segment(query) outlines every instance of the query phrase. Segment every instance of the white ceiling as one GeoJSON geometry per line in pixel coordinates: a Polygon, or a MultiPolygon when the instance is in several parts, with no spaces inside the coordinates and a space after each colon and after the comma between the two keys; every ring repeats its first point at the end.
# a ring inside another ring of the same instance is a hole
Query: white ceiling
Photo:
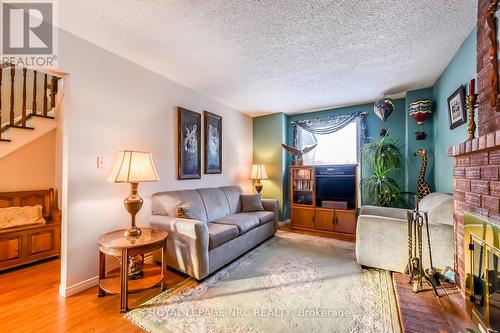
{"type": "Polygon", "coordinates": [[[59,24],[65,29],[99,46],[116,53],[233,108],[253,115],[272,112],[292,113],[322,108],[370,102],[384,94],[399,94],[411,89],[432,86],[476,23],[477,0],[265,0],[261,1],[239,0],[162,1],[158,0],[59,0],[59,24]]]}

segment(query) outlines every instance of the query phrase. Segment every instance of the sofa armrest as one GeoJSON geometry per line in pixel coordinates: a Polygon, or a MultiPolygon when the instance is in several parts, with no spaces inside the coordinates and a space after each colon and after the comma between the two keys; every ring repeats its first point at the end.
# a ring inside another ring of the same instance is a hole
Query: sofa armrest
{"type": "Polygon", "coordinates": [[[360,215],[368,215],[384,217],[390,218],[401,219],[407,220],[407,210],[405,209],[385,207],[365,205],[361,207],[359,216],[360,215]]]}
{"type": "Polygon", "coordinates": [[[188,274],[198,279],[202,279],[209,274],[209,260],[208,251],[209,241],[208,226],[204,222],[192,219],[188,219],[172,217],[161,215],[152,215],[150,221],[151,226],[157,228],[168,231],[167,247],[168,265],[188,274]]]}
{"type": "Polygon", "coordinates": [[[275,212],[274,213],[275,230],[277,230],[279,219],[279,204],[277,199],[262,199],[262,204],[264,208],[265,211],[275,212]]]}
{"type": "MultiPolygon", "coordinates": [[[[408,222],[404,219],[389,218],[370,215],[360,215],[357,222],[356,253],[356,257],[359,264],[403,273],[408,261],[408,222]]],[[[454,257],[454,243],[453,245],[454,234],[452,226],[436,224],[429,224],[429,231],[431,242],[433,261],[434,266],[438,268],[443,268],[447,266],[453,267],[454,257]]],[[[422,231],[423,251],[423,267],[430,267],[429,256],[427,244],[427,235],[425,226],[422,231]]]]}

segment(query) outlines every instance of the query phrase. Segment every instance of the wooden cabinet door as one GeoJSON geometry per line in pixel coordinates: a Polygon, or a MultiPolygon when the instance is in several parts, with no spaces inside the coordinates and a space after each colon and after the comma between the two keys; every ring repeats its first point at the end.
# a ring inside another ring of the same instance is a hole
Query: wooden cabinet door
{"type": "Polygon", "coordinates": [[[338,232],[350,234],[356,234],[356,210],[335,210],[335,231],[338,232]]]}
{"type": "Polygon", "coordinates": [[[309,228],[315,228],[315,224],[314,220],[315,210],[314,208],[300,207],[292,207],[291,212],[291,222],[292,226],[295,226],[309,228]]]}
{"type": "Polygon", "coordinates": [[[14,236],[9,238],[0,239],[0,262],[7,261],[20,258],[22,254],[22,236],[14,236]]]}
{"type": "Polygon", "coordinates": [[[334,210],[332,209],[325,209],[317,208],[316,211],[316,215],[315,219],[316,223],[316,229],[329,231],[333,231],[334,229],[334,210]]]}
{"type": "Polygon", "coordinates": [[[28,255],[33,255],[44,252],[49,251],[57,249],[56,248],[57,237],[55,228],[31,233],[28,234],[28,255]]]}

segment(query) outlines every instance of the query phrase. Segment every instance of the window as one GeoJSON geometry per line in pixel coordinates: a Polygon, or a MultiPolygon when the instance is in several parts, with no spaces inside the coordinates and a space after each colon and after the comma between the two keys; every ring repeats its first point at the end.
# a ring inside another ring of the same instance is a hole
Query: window
{"type": "Polygon", "coordinates": [[[320,165],[343,164],[356,164],[358,161],[358,130],[357,122],[353,121],[340,130],[330,134],[314,134],[304,130],[299,126],[297,126],[297,144],[300,149],[318,143],[317,147],[312,151],[303,156],[304,161],[304,165],[320,165]]]}

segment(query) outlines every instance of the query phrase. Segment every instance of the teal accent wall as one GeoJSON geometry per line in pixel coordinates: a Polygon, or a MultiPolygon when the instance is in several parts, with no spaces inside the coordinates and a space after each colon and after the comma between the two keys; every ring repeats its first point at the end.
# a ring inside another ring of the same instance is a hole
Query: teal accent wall
{"type": "Polygon", "coordinates": [[[437,192],[453,193],[453,161],[447,154],[448,148],[456,144],[463,142],[467,139],[467,124],[462,125],[452,130],[449,129],[449,125],[447,99],[460,85],[465,85],[468,81],[476,76],[476,53],[477,29],[474,29],[465,40],[447,67],[441,75],[433,88],[433,97],[435,102],[434,127],[434,178],[437,192]]]}
{"type": "Polygon", "coordinates": [[[426,173],[426,181],[434,192],[434,188],[435,190],[433,172],[434,159],[433,136],[433,126],[434,122],[432,116],[425,120],[423,125],[418,125],[414,119],[409,117],[409,104],[419,99],[432,99],[432,88],[427,88],[407,92],[405,112],[405,128],[406,132],[405,139],[405,154],[406,158],[405,173],[405,191],[410,192],[417,193],[417,182],[422,164],[422,159],[414,154],[420,149],[427,149],[428,163],[426,173]],[[415,132],[424,130],[428,137],[424,140],[416,140],[415,136],[415,132]]]}
{"type": "Polygon", "coordinates": [[[283,196],[283,186],[285,174],[285,155],[284,151],[281,147],[281,143],[285,141],[285,128],[287,116],[282,113],[253,118],[253,164],[264,164],[268,175],[269,179],[260,181],[263,185],[262,194],[264,198],[278,198],[281,216],[283,216],[283,203],[285,199],[283,196]]]}

